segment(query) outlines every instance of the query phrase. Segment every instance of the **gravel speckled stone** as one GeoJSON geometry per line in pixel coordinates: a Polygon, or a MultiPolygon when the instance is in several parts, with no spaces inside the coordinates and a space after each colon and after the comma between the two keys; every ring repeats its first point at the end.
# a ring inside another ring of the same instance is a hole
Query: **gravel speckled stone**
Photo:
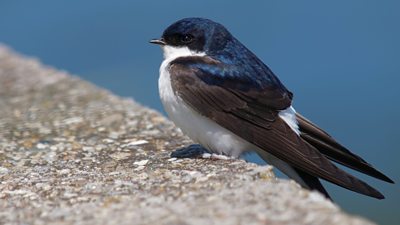
{"type": "Polygon", "coordinates": [[[239,160],[230,159],[220,160],[212,157],[208,159],[177,159],[168,157],[171,150],[191,144],[173,124],[157,112],[139,105],[132,100],[118,97],[89,83],[60,71],[42,65],[36,60],[23,57],[0,45],[0,224],[209,224],[372,224],[362,218],[351,216],[343,212],[335,205],[324,199],[320,194],[302,189],[292,181],[275,179],[270,166],[259,166],[239,160]]]}

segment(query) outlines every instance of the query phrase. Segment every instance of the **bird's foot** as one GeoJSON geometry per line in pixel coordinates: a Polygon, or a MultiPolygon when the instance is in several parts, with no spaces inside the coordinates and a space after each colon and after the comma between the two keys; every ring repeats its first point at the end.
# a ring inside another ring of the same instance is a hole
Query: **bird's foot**
{"type": "Polygon", "coordinates": [[[198,144],[192,144],[192,145],[182,148],[176,150],[171,153],[171,157],[174,158],[196,158],[203,157],[204,154],[212,154],[210,151],[198,144]]]}

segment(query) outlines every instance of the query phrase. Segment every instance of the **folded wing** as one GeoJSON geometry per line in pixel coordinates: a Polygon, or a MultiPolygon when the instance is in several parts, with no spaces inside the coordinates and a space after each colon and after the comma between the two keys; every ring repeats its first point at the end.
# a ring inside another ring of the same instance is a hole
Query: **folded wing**
{"type": "Polygon", "coordinates": [[[364,182],[338,168],[329,159],[310,143],[299,136],[278,116],[279,111],[291,106],[292,94],[284,88],[277,79],[267,79],[257,84],[251,83],[258,81],[249,79],[245,76],[234,75],[240,73],[240,69],[225,70],[230,66],[225,66],[219,61],[205,57],[186,57],[177,59],[170,64],[171,83],[175,93],[194,109],[201,114],[207,117],[246,140],[296,168],[313,176],[321,178],[356,192],[380,199],[385,198],[382,194],[364,182]]]}

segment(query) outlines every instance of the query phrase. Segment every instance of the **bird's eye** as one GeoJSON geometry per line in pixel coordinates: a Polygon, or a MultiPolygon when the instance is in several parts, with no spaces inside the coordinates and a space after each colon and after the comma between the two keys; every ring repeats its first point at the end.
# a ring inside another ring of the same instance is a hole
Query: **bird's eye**
{"type": "Polygon", "coordinates": [[[187,35],[183,35],[181,38],[181,42],[187,44],[193,41],[193,36],[189,34],[185,34],[187,35]]]}

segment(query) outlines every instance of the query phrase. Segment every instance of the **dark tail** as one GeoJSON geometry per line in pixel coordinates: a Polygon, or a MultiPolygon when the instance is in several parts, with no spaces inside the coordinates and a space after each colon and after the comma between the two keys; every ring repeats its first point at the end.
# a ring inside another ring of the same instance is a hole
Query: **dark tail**
{"type": "Polygon", "coordinates": [[[376,169],[371,165],[364,160],[359,156],[353,153],[349,150],[337,142],[327,133],[307,119],[301,115],[297,113],[296,115],[301,133],[301,137],[306,141],[317,149],[323,154],[331,160],[341,164],[345,166],[363,173],[376,178],[390,183],[395,183],[391,179],[376,169]]]}

